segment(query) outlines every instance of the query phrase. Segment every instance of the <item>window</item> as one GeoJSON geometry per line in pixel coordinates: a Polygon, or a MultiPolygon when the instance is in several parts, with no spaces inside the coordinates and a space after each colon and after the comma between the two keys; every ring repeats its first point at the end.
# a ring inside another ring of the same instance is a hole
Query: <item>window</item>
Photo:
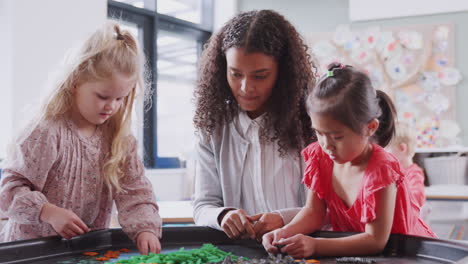
{"type": "Polygon", "coordinates": [[[193,92],[193,88],[196,80],[196,65],[198,57],[198,44],[196,39],[186,38],[185,36],[161,29],[158,34],[157,44],[158,48],[157,70],[158,74],[157,83],[157,116],[158,126],[157,130],[158,140],[158,152],[159,156],[172,157],[179,157],[183,158],[190,149],[186,149],[194,140],[194,129],[185,125],[191,123],[194,110],[191,101],[193,92]]]}
{"type": "Polygon", "coordinates": [[[115,2],[125,3],[132,6],[153,11],[156,10],[158,14],[162,14],[182,20],[201,25],[206,28],[210,28],[212,24],[212,15],[213,5],[212,0],[164,0],[160,1],[152,0],[116,0],[115,2]]]}
{"type": "Polygon", "coordinates": [[[201,18],[201,6],[202,0],[171,0],[169,1],[162,1],[158,4],[157,9],[158,13],[159,13],[171,16],[194,23],[200,24],[202,23],[201,18]]]}
{"type": "Polygon", "coordinates": [[[150,108],[143,112],[143,105],[137,105],[132,127],[144,152],[144,160],[146,168],[177,168],[185,166],[185,159],[193,153],[194,141],[194,133],[193,120],[194,105],[192,101],[196,78],[197,62],[201,54],[203,44],[207,41],[211,34],[212,0],[179,0],[151,1],[125,0],[121,1],[109,1],[108,15],[110,19],[117,19],[138,38],[144,49],[152,73],[153,87],[152,104],[150,108]]]}

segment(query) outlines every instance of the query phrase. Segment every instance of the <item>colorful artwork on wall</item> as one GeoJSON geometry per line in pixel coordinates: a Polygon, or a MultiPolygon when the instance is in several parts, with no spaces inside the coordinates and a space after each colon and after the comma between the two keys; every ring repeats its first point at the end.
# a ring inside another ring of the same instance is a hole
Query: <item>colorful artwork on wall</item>
{"type": "Polygon", "coordinates": [[[307,40],[313,56],[318,63],[320,76],[326,71],[327,65],[333,62],[339,62],[357,67],[366,72],[376,88],[385,91],[394,99],[398,112],[398,118],[413,125],[418,132],[418,148],[424,148],[445,147],[459,144],[459,138],[460,128],[456,121],[455,96],[456,85],[461,81],[462,76],[459,70],[454,66],[454,27],[450,23],[441,25],[426,25],[391,28],[372,27],[360,29],[353,29],[348,25],[338,26],[334,32],[309,34],[307,40]]]}

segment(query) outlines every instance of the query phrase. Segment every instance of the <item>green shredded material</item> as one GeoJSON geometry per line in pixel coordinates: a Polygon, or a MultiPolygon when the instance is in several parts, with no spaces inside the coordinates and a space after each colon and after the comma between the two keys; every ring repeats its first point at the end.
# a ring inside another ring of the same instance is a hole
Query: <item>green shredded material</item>
{"type": "Polygon", "coordinates": [[[228,252],[219,249],[211,244],[204,244],[200,249],[185,250],[182,247],[179,251],[162,254],[158,254],[150,253],[147,255],[141,255],[130,257],[129,259],[119,260],[115,263],[126,264],[154,263],[161,264],[197,264],[214,263],[223,261],[229,255],[233,261],[237,261],[238,257],[228,252]]]}

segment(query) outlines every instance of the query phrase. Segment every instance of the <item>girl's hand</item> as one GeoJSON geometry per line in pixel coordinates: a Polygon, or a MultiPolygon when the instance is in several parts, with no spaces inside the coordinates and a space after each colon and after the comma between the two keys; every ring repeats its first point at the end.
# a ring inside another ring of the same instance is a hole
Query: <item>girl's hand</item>
{"type": "Polygon", "coordinates": [[[254,226],[254,230],[256,235],[256,239],[260,242],[264,234],[273,230],[280,228],[284,226],[283,218],[280,214],[275,212],[276,213],[265,213],[247,217],[251,222],[255,222],[254,226]]]}
{"type": "Polygon", "coordinates": [[[40,220],[44,222],[49,223],[56,232],[61,236],[66,239],[71,239],[71,238],[85,233],[91,231],[82,220],[72,211],[67,209],[61,208],[52,204],[48,203],[43,206],[40,216],[40,220]]]}
{"type": "Polygon", "coordinates": [[[285,253],[295,258],[304,258],[308,257],[312,255],[316,252],[316,239],[302,234],[297,234],[291,237],[278,240],[278,244],[285,245],[281,249],[281,253],[285,253]]]}
{"type": "Polygon", "coordinates": [[[253,227],[253,223],[249,219],[245,211],[241,209],[237,209],[235,210],[231,210],[227,212],[224,216],[221,221],[221,227],[230,239],[249,238],[255,239],[255,232],[253,227]]]}
{"type": "Polygon", "coordinates": [[[152,253],[156,253],[156,254],[160,253],[161,249],[161,245],[159,240],[157,236],[154,234],[150,232],[143,232],[139,233],[136,240],[137,244],[137,246],[141,255],[146,255],[151,252],[152,253]]]}
{"type": "Polygon", "coordinates": [[[280,228],[265,234],[262,238],[262,243],[266,251],[274,254],[278,254],[279,252],[278,245],[283,245],[280,243],[278,243],[278,241],[288,237],[290,236],[288,231],[284,230],[286,229],[280,228]]]}

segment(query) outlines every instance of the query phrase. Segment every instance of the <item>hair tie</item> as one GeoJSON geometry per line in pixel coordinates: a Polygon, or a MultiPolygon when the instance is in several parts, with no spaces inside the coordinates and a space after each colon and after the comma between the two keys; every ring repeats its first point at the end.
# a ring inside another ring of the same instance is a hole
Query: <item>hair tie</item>
{"type": "Polygon", "coordinates": [[[327,71],[326,77],[333,77],[334,75],[334,71],[338,69],[343,69],[347,66],[341,63],[339,63],[339,65],[335,67],[334,67],[330,70],[327,71]]]}
{"type": "Polygon", "coordinates": [[[114,32],[114,36],[115,36],[117,40],[124,40],[124,39],[123,35],[118,32],[114,32]]]}

